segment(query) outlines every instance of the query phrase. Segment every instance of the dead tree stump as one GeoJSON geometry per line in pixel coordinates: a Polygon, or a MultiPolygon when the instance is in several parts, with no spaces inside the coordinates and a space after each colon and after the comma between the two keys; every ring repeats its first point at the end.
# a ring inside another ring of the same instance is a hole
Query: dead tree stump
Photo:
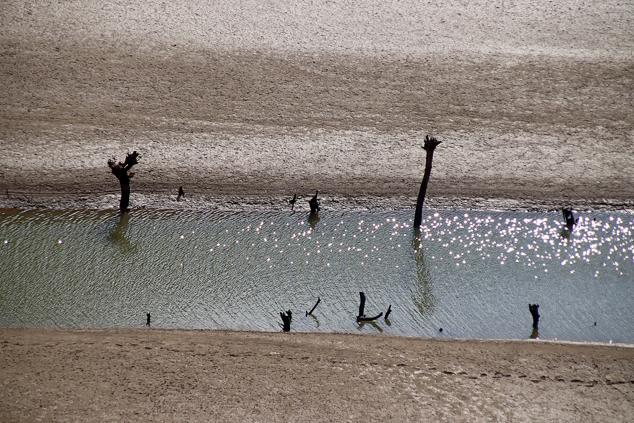
{"type": "Polygon", "coordinates": [[[534,330],[538,330],[539,320],[540,316],[538,311],[539,305],[537,304],[529,304],[529,310],[532,316],[533,322],[532,326],[534,330]]]}
{"type": "Polygon", "coordinates": [[[292,211],[294,210],[294,206],[296,202],[297,198],[297,194],[295,193],[292,199],[288,200],[288,202],[290,206],[290,210],[292,211]]]}
{"type": "Polygon", "coordinates": [[[315,195],[307,202],[309,202],[310,210],[311,215],[314,214],[318,213],[320,210],[320,206],[318,198],[318,191],[316,191],[315,195]]]}
{"type": "Polygon", "coordinates": [[[426,151],[426,161],[423,178],[418,195],[413,228],[420,228],[422,221],[422,210],[426,194],[427,186],[429,182],[432,166],[433,156],[435,148],[441,143],[435,137],[427,135],[423,147],[426,151]]]}
{"type": "Polygon", "coordinates": [[[565,222],[566,227],[571,233],[577,224],[579,219],[577,216],[576,219],[572,210],[567,208],[562,208],[563,217],[565,222]]]}
{"type": "Polygon", "coordinates": [[[138,164],[138,160],[141,156],[135,150],[131,153],[128,153],[124,162],[116,162],[115,158],[108,160],[108,166],[110,167],[112,174],[116,176],[120,183],[121,191],[120,205],[119,209],[122,213],[128,211],[129,206],[130,188],[130,180],[134,175],[134,173],[129,172],[134,165],[138,164]]]}
{"type": "Polygon", "coordinates": [[[282,325],[282,330],[285,332],[290,332],[290,327],[292,318],[292,314],[291,310],[287,310],[286,313],[282,312],[280,312],[280,316],[282,320],[283,324],[282,325]]]}

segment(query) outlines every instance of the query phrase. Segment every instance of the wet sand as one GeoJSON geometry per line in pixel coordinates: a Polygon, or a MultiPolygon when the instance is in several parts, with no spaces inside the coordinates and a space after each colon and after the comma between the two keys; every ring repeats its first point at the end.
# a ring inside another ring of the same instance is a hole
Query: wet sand
{"type": "Polygon", "coordinates": [[[632,88],[634,36],[633,8],[619,2],[564,1],[541,6],[527,1],[505,2],[372,2],[359,6],[334,1],[318,7],[307,1],[294,4],[247,2],[193,6],[186,2],[146,2],[141,9],[123,2],[39,2],[37,7],[11,0],[2,5],[0,45],[0,186],[2,207],[116,208],[117,182],[106,166],[107,159],[136,149],[143,155],[133,184],[132,206],[170,207],[180,184],[193,201],[179,207],[275,206],[294,193],[310,195],[315,189],[336,200],[334,207],[412,207],[420,182],[424,162],[423,135],[435,134],[443,141],[436,154],[429,192],[430,205],[456,207],[557,208],[564,204],[577,207],[633,209],[634,193],[632,88]]]}
{"type": "Polygon", "coordinates": [[[529,341],[503,342],[443,341],[388,337],[327,334],[289,334],[143,330],[92,331],[0,330],[0,419],[5,422],[20,421],[270,421],[593,421],[614,422],[629,421],[634,415],[634,347],[546,343],[529,341]]]}

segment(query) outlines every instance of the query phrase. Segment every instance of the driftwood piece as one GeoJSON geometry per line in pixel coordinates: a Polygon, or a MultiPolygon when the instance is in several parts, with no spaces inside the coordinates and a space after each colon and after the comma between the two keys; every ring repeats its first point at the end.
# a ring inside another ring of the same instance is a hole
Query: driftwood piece
{"type": "Polygon", "coordinates": [[[357,322],[367,322],[378,319],[379,318],[383,315],[383,312],[382,312],[375,316],[371,317],[366,317],[364,313],[365,304],[366,300],[365,294],[363,292],[359,292],[360,296],[360,301],[359,310],[357,318],[356,317],[357,322]]]}
{"type": "Polygon", "coordinates": [[[427,135],[425,138],[423,149],[424,148],[426,152],[426,161],[423,178],[418,195],[413,227],[418,229],[421,225],[422,221],[422,210],[431,173],[434,150],[441,142],[436,139],[435,137],[427,135]]]}
{"type": "Polygon", "coordinates": [[[318,297],[317,301],[313,307],[312,307],[310,311],[306,311],[306,316],[312,315],[313,311],[316,309],[320,302],[320,297],[318,297]]]}
{"type": "Polygon", "coordinates": [[[363,316],[357,316],[357,322],[369,322],[378,319],[382,316],[383,316],[383,312],[380,312],[378,315],[369,317],[363,316]]]}
{"type": "Polygon", "coordinates": [[[390,314],[392,310],[391,309],[391,303],[388,307],[387,311],[386,311],[384,319],[387,320],[388,320],[390,314]]]}

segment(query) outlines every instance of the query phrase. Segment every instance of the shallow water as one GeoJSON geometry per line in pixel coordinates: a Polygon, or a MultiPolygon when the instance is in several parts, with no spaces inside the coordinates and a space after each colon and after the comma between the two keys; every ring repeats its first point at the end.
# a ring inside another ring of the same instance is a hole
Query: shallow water
{"type": "Polygon", "coordinates": [[[540,338],[634,343],[634,216],[629,214],[583,213],[573,234],[563,234],[560,213],[427,211],[418,237],[411,228],[411,212],[322,212],[319,221],[309,221],[306,213],[238,213],[135,210],[122,218],[112,211],[18,212],[0,211],[0,327],[53,327],[68,328],[144,326],[146,310],[151,312],[154,327],[279,331],[279,311],[293,310],[292,331],[319,331],[493,339],[530,337],[532,322],[527,303],[540,303],[540,338]],[[382,318],[371,324],[356,324],[360,290],[367,294],[366,315],[373,315],[392,307],[389,323],[382,318]],[[319,296],[322,300],[312,317],[304,316],[319,296]]]}

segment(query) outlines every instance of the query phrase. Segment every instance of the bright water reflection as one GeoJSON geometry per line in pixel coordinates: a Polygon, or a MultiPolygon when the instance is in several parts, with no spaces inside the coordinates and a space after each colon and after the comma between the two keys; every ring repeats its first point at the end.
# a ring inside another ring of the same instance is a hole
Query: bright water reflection
{"type": "Polygon", "coordinates": [[[529,213],[428,211],[420,234],[413,233],[409,212],[322,212],[319,221],[309,221],[305,213],[212,213],[138,210],[122,218],[113,212],[92,211],[0,213],[0,327],[107,327],[144,325],[146,311],[152,312],[154,326],[173,328],[279,330],[279,311],[290,309],[294,311],[293,331],[317,331],[378,332],[415,336],[437,336],[441,326],[444,336],[475,338],[528,338],[532,328],[527,303],[539,303],[542,316],[540,331],[541,338],[597,341],[634,342],[634,242],[634,220],[632,214],[583,214],[573,234],[563,234],[560,214],[529,213]],[[366,312],[370,315],[393,308],[389,324],[380,318],[375,325],[355,323],[359,290],[367,294],[366,312]],[[322,300],[313,318],[303,316],[319,296],[322,300]]]}

